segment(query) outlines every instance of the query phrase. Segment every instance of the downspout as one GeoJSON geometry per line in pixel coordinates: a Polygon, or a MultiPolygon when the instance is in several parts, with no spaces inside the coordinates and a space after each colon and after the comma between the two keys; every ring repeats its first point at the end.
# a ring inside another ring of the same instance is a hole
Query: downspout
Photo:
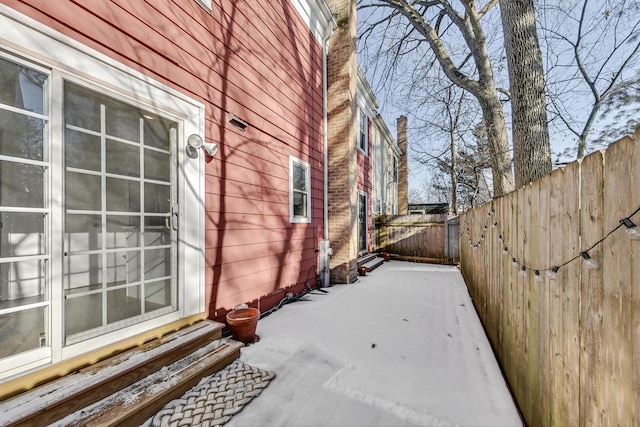
{"type": "Polygon", "coordinates": [[[323,239],[320,243],[320,261],[319,265],[323,267],[320,272],[320,282],[323,287],[329,286],[330,282],[330,258],[333,252],[330,246],[329,236],[328,201],[329,194],[328,189],[328,181],[329,177],[328,170],[329,165],[328,142],[328,103],[327,99],[328,95],[328,43],[336,23],[334,19],[331,19],[330,28],[323,37],[322,44],[323,53],[322,58],[322,82],[323,104],[323,201],[323,214],[324,218],[323,231],[323,239]]]}
{"type": "Polygon", "coordinates": [[[330,37],[330,33],[325,35],[323,41],[323,61],[322,65],[323,69],[322,73],[323,97],[323,180],[323,196],[324,204],[323,208],[324,222],[324,229],[323,240],[329,240],[328,219],[328,122],[328,106],[327,102],[328,86],[327,71],[328,42],[330,37]]]}

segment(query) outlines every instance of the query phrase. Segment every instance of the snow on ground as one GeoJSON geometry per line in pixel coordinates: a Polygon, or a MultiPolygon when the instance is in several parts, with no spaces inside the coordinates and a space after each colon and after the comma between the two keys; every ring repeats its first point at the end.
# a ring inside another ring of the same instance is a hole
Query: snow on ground
{"type": "Polygon", "coordinates": [[[254,366],[276,372],[276,377],[264,391],[231,420],[228,426],[447,426],[522,426],[521,421],[476,313],[459,270],[454,267],[390,261],[351,285],[337,285],[326,289],[328,294],[315,291],[260,320],[257,331],[261,341],[242,349],[241,360],[254,366]]]}

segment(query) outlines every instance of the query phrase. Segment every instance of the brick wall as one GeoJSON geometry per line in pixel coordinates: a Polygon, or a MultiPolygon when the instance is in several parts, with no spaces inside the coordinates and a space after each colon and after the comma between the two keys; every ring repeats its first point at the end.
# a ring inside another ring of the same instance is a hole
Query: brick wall
{"type": "Polygon", "coordinates": [[[332,283],[351,283],[357,280],[356,260],[357,256],[357,202],[356,171],[357,109],[356,99],[357,87],[357,66],[355,50],[356,26],[356,15],[355,0],[329,0],[328,4],[336,19],[338,27],[334,32],[329,43],[328,62],[328,97],[327,101],[328,113],[328,143],[329,163],[328,202],[329,237],[333,251],[330,266],[330,279],[332,283]]]}
{"type": "Polygon", "coordinates": [[[404,215],[408,214],[408,176],[407,153],[408,144],[407,127],[407,116],[400,116],[397,120],[397,139],[398,145],[401,151],[401,154],[398,160],[398,215],[404,215]]]}

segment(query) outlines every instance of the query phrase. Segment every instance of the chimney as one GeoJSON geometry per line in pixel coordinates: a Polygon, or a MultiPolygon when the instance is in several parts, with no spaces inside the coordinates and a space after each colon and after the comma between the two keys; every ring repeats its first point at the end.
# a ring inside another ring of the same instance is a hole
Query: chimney
{"type": "Polygon", "coordinates": [[[408,148],[407,125],[407,117],[403,115],[397,119],[397,142],[401,152],[398,162],[398,215],[404,215],[408,214],[408,173],[407,154],[408,148]]]}

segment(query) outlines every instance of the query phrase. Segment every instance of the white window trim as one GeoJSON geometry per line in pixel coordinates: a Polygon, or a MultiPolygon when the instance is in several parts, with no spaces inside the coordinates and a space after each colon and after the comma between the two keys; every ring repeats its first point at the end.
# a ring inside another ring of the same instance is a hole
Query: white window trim
{"type": "Polygon", "coordinates": [[[293,156],[289,156],[289,201],[290,223],[310,223],[312,214],[311,209],[311,192],[310,171],[311,171],[309,163],[308,163],[293,156]],[[295,217],[293,206],[294,201],[293,176],[293,171],[294,165],[305,168],[305,183],[307,190],[307,217],[295,217]]]}
{"type": "MultiPolygon", "coordinates": [[[[62,88],[59,79],[74,80],[104,94],[120,98],[181,122],[177,151],[178,164],[182,174],[177,181],[178,201],[181,208],[178,214],[180,259],[176,262],[183,267],[178,274],[178,311],[63,348],[60,333],[50,330],[50,355],[41,358],[43,348],[33,351],[34,358],[27,354],[21,355],[22,363],[3,363],[0,379],[48,363],[57,362],[130,337],[175,320],[204,312],[205,308],[204,211],[204,155],[192,160],[187,157],[184,149],[188,135],[196,133],[204,137],[204,104],[78,42],[0,3],[0,47],[8,53],[22,58],[31,63],[51,70],[52,79],[58,79],[52,95],[51,116],[57,115],[57,119],[52,121],[49,132],[60,132],[62,88]]],[[[62,283],[62,263],[52,262],[50,269],[51,323],[62,325],[63,290],[61,286],[54,286],[62,283]]],[[[61,160],[51,157],[51,186],[62,185],[59,179],[61,160]]],[[[60,194],[52,193],[52,212],[61,204],[60,194]]],[[[51,234],[60,233],[60,220],[51,225],[51,234]]],[[[62,256],[53,252],[53,246],[51,256],[62,256]]]]}

